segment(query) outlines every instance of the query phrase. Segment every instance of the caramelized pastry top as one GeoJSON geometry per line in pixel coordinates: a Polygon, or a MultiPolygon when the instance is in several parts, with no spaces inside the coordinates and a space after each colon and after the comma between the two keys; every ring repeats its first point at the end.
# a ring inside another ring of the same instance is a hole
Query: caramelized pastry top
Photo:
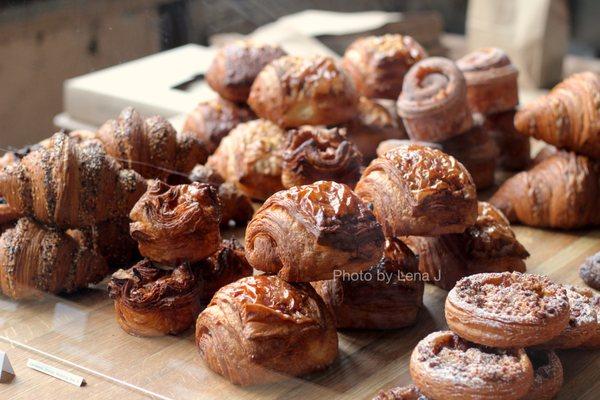
{"type": "Polygon", "coordinates": [[[189,180],[192,182],[196,182],[209,184],[214,186],[218,186],[222,185],[225,181],[224,179],[216,170],[205,165],[199,165],[196,165],[189,175],[189,180]]]}
{"type": "Polygon", "coordinates": [[[400,58],[404,59],[409,66],[415,63],[426,56],[424,49],[410,36],[397,34],[385,34],[387,35],[363,37],[359,39],[352,44],[349,48],[361,47],[372,53],[375,60],[382,62],[389,59],[395,59],[400,58]]]}
{"type": "Polygon", "coordinates": [[[470,53],[457,61],[456,64],[462,71],[467,73],[492,70],[507,67],[509,67],[505,69],[516,72],[516,69],[507,55],[504,51],[498,48],[488,47],[470,53]]]}

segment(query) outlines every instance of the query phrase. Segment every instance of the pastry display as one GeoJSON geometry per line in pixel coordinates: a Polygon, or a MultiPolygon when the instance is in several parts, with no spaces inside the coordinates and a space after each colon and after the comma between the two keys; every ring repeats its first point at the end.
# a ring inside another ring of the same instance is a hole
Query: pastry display
{"type": "Polygon", "coordinates": [[[304,125],[334,125],[348,121],[356,115],[356,108],[358,97],[351,81],[332,58],[323,56],[302,57],[292,56],[285,56],[271,62],[258,75],[253,85],[247,102],[259,117],[270,120],[285,128],[296,127],[304,125]]]}
{"type": "Polygon", "coordinates": [[[470,129],[473,123],[471,113],[467,104],[467,90],[465,80],[462,73],[451,60],[439,57],[431,57],[420,61],[413,66],[405,76],[402,91],[397,103],[398,113],[402,118],[409,136],[414,140],[418,140],[438,142],[460,134],[470,129]]]}
{"type": "Polygon", "coordinates": [[[248,225],[245,236],[247,259],[254,268],[269,273],[277,273],[279,277],[287,281],[298,281],[307,282],[332,279],[335,269],[351,273],[361,271],[376,264],[382,255],[384,247],[384,237],[381,227],[370,210],[348,186],[330,181],[319,181],[309,185],[295,187],[276,193],[268,199],[256,213],[248,225]]]}
{"type": "Polygon", "coordinates": [[[527,169],[531,163],[531,151],[530,138],[517,132],[514,125],[514,120],[515,110],[512,110],[489,115],[485,117],[484,129],[489,132],[491,136],[500,150],[499,155],[498,163],[501,168],[511,171],[517,171],[527,169]]]}
{"type": "Polygon", "coordinates": [[[579,275],[586,285],[596,290],[600,290],[600,251],[586,259],[584,263],[580,267],[579,271],[579,275]]]}
{"type": "Polygon", "coordinates": [[[560,360],[553,350],[542,350],[526,349],[526,352],[532,364],[534,372],[534,379],[533,384],[527,394],[521,400],[551,400],[557,395],[563,384],[563,369],[560,360]]]}
{"type": "Polygon", "coordinates": [[[428,55],[418,42],[408,35],[392,34],[387,34],[380,36],[371,36],[359,38],[346,49],[343,60],[343,66],[345,70],[352,79],[357,90],[362,95],[369,98],[383,98],[396,100],[401,92],[404,78],[410,67],[428,55]]]}
{"type": "Polygon", "coordinates": [[[337,128],[330,129],[310,126],[304,126],[289,132],[283,151],[282,182],[284,187],[300,186],[322,180],[331,180],[354,187],[361,175],[362,161],[362,155],[354,144],[346,138],[345,130],[337,128]]]}
{"type": "Polygon", "coordinates": [[[199,316],[196,325],[196,341],[201,357],[210,369],[237,385],[261,384],[279,381],[324,369],[334,361],[338,353],[338,338],[332,318],[321,299],[309,284],[290,284],[275,276],[262,276],[243,278],[218,290],[208,306],[199,316]]]}
{"type": "Polygon", "coordinates": [[[446,298],[445,313],[449,328],[465,339],[482,345],[501,348],[509,348],[528,347],[545,343],[563,331],[569,323],[570,308],[566,290],[563,286],[553,283],[546,277],[515,272],[505,272],[503,273],[485,273],[469,276],[458,281],[446,298]]]}
{"type": "Polygon", "coordinates": [[[151,260],[168,265],[175,265],[185,261],[194,262],[205,258],[217,251],[221,241],[219,228],[220,220],[220,205],[216,189],[208,184],[202,184],[195,182],[189,185],[170,186],[162,181],[154,180],[149,186],[147,191],[134,206],[130,214],[131,223],[130,228],[131,236],[138,242],[140,253],[151,260]]]}
{"type": "Polygon", "coordinates": [[[373,398],[373,400],[429,400],[420,391],[415,385],[409,385],[402,387],[397,387],[387,390],[388,391],[381,390],[376,397],[373,398]]]}
{"type": "Polygon", "coordinates": [[[382,224],[386,237],[410,235],[428,236],[462,232],[468,227],[474,224],[477,217],[477,203],[475,186],[469,173],[463,165],[454,158],[438,150],[417,144],[411,144],[395,148],[374,160],[366,169],[356,187],[356,192],[361,199],[372,207],[377,220],[382,224]]]}

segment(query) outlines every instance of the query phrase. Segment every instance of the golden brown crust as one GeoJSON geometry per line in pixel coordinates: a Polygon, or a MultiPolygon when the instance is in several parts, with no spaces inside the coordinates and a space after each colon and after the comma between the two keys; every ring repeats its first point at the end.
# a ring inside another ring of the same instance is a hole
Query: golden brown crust
{"type": "Polygon", "coordinates": [[[372,206],[374,214],[382,225],[387,237],[411,235],[437,235],[449,233],[460,233],[475,222],[477,215],[477,203],[475,187],[472,178],[464,166],[454,158],[438,150],[414,143],[395,148],[374,160],[364,172],[356,188],[356,192],[361,199],[372,206]]]}
{"type": "Polygon", "coordinates": [[[465,341],[456,334],[450,331],[433,332],[418,343],[412,354],[410,362],[410,372],[413,380],[423,394],[434,399],[455,400],[470,400],[483,399],[514,400],[519,399],[527,393],[533,382],[533,369],[530,361],[523,349],[497,349],[481,346],[465,341]]]}
{"type": "Polygon", "coordinates": [[[358,272],[377,263],[383,251],[384,239],[381,227],[365,204],[345,185],[329,181],[320,181],[312,184],[293,188],[279,192],[270,197],[256,213],[246,229],[246,250],[248,260],[254,268],[270,273],[277,273],[284,280],[308,282],[331,279],[335,270],[350,272],[358,272]]]}
{"type": "Polygon", "coordinates": [[[380,142],[377,147],[376,153],[378,157],[383,157],[385,153],[398,147],[402,146],[406,146],[412,144],[416,144],[427,147],[428,147],[442,151],[442,147],[439,143],[420,141],[415,141],[408,139],[391,139],[380,142]]]}
{"type": "Polygon", "coordinates": [[[586,259],[584,263],[580,267],[579,274],[584,283],[590,287],[596,290],[600,290],[600,251],[586,259]]]}
{"type": "Polygon", "coordinates": [[[422,394],[416,386],[411,384],[407,386],[401,387],[396,387],[385,391],[381,390],[376,397],[373,398],[373,400],[428,400],[428,398],[422,394]]]}
{"type": "Polygon", "coordinates": [[[357,90],[362,95],[369,98],[382,98],[396,100],[402,90],[402,85],[405,75],[413,64],[428,56],[427,53],[418,42],[408,35],[392,34],[388,34],[380,36],[371,36],[359,38],[348,47],[343,57],[343,66],[345,70],[352,79],[357,90]]]}
{"type": "Polygon", "coordinates": [[[531,163],[531,151],[530,138],[519,133],[514,126],[514,116],[517,110],[508,111],[486,116],[485,119],[484,127],[490,134],[495,141],[500,151],[498,163],[501,168],[512,171],[525,170],[531,163]]]}
{"type": "Polygon", "coordinates": [[[196,342],[202,358],[212,370],[238,385],[252,385],[279,381],[323,369],[332,363],[338,354],[338,341],[333,320],[320,298],[309,284],[290,284],[274,276],[263,276],[243,278],[220,289],[215,295],[209,305],[199,316],[196,325],[196,342]]]}
{"type": "Polygon", "coordinates": [[[358,98],[354,88],[350,80],[332,58],[323,56],[303,57],[286,56],[273,61],[262,70],[256,79],[252,87],[248,102],[251,107],[258,116],[272,121],[285,128],[306,125],[336,125],[349,120],[355,115],[358,98]]]}
{"type": "Polygon", "coordinates": [[[563,369],[559,358],[553,351],[545,350],[540,350],[526,349],[527,354],[532,364],[534,372],[534,379],[533,384],[527,394],[522,400],[551,400],[557,395],[561,388],[563,383],[563,369]]]}

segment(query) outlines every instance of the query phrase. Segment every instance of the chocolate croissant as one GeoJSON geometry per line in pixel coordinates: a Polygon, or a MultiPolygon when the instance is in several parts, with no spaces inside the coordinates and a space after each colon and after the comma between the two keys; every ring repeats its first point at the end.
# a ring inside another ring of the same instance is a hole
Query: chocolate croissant
{"type": "Polygon", "coordinates": [[[377,219],[382,226],[386,237],[392,237],[408,235],[431,236],[452,233],[461,233],[475,222],[477,215],[477,202],[475,186],[469,173],[464,166],[453,157],[438,150],[417,144],[410,144],[397,147],[374,160],[364,172],[356,187],[356,193],[363,201],[371,206],[377,219]]]}
{"type": "Polygon", "coordinates": [[[345,129],[334,128],[330,129],[310,126],[304,126],[289,132],[284,148],[282,170],[282,182],[284,187],[288,188],[312,183],[321,180],[330,180],[345,184],[353,187],[360,177],[362,164],[362,155],[354,144],[346,139],[345,129]]]}
{"type": "Polygon", "coordinates": [[[245,244],[248,261],[254,268],[269,273],[277,273],[283,280],[309,282],[319,280],[333,279],[334,271],[358,272],[375,264],[382,255],[384,244],[383,233],[373,214],[352,191],[348,186],[330,181],[319,181],[309,185],[301,186],[278,192],[269,198],[256,213],[246,229],[245,244]]]}
{"type": "Polygon", "coordinates": [[[553,88],[549,94],[527,104],[516,113],[514,121],[516,129],[522,134],[531,136],[563,149],[567,149],[600,160],[600,75],[592,72],[583,72],[571,76],[553,88]]]}
{"type": "Polygon", "coordinates": [[[251,385],[275,382],[321,370],[331,364],[338,355],[338,339],[333,320],[322,300],[309,284],[290,284],[275,276],[261,275],[241,279],[222,288],[217,292],[206,309],[199,315],[196,325],[196,341],[201,357],[210,369],[237,385],[251,385]]]}
{"type": "Polygon", "coordinates": [[[514,122],[515,110],[513,110],[485,116],[484,129],[489,132],[499,149],[499,154],[498,165],[505,170],[516,171],[527,169],[531,163],[531,152],[530,137],[521,134],[515,129],[514,122]]]}

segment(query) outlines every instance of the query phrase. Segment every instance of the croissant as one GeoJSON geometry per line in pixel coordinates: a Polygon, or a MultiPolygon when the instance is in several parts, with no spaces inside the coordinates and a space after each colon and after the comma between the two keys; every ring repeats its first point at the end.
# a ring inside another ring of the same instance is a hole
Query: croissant
{"type": "Polygon", "coordinates": [[[110,219],[126,217],[134,204],[146,190],[146,181],[135,171],[122,169],[118,162],[106,155],[102,147],[98,142],[90,141],[79,144],[63,133],[57,133],[51,138],[48,148],[40,147],[23,158],[20,162],[9,166],[0,173],[0,191],[12,209],[19,213],[28,215],[43,223],[68,228],[91,226],[110,219]]]}
{"type": "Polygon", "coordinates": [[[600,159],[600,75],[592,72],[583,72],[571,76],[553,88],[549,94],[527,104],[516,113],[514,121],[516,129],[522,134],[534,137],[561,148],[567,149],[596,159],[600,159]]]}
{"type": "Polygon", "coordinates": [[[3,294],[13,299],[26,299],[39,297],[39,292],[47,292],[56,294],[66,292],[71,292],[102,280],[109,272],[108,267],[104,259],[92,249],[82,246],[76,238],[69,234],[57,229],[46,227],[28,218],[22,218],[17,222],[15,227],[7,230],[0,237],[0,287],[3,294]]]}
{"type": "Polygon", "coordinates": [[[346,139],[345,129],[334,128],[330,129],[308,126],[304,126],[289,132],[284,148],[282,170],[282,182],[284,187],[288,188],[312,183],[321,180],[330,180],[345,184],[353,187],[360,177],[362,164],[362,155],[354,144],[346,139]]]}
{"type": "Polygon", "coordinates": [[[516,171],[527,169],[531,163],[531,151],[530,138],[517,132],[514,125],[514,120],[515,110],[511,110],[486,116],[485,118],[484,129],[488,131],[498,147],[500,152],[498,162],[499,166],[505,170],[516,171]]]}
{"type": "Polygon", "coordinates": [[[600,165],[583,156],[579,156],[573,153],[561,152],[542,161],[531,169],[517,174],[504,182],[490,200],[493,205],[500,209],[511,222],[519,222],[528,226],[570,229],[600,224],[600,165]]]}
{"type": "Polygon", "coordinates": [[[82,245],[94,250],[105,259],[111,271],[114,271],[123,265],[128,265],[132,262],[140,259],[137,242],[130,236],[129,229],[129,218],[117,218],[99,223],[98,225],[80,228],[76,230],[67,230],[68,234],[77,239],[82,245]]]}

